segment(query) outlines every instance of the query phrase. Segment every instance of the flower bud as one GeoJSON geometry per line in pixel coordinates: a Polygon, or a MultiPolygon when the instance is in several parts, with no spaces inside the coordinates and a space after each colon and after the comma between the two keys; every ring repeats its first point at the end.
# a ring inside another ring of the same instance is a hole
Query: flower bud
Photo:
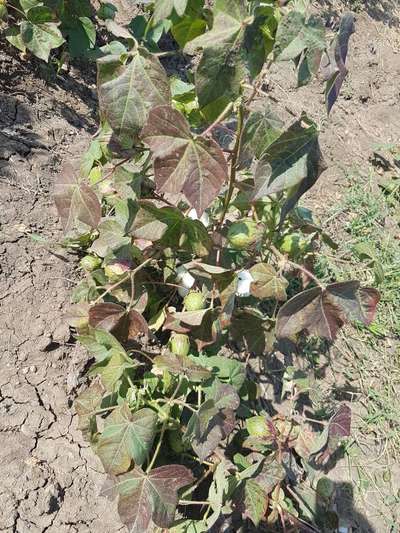
{"type": "Polygon", "coordinates": [[[260,226],[253,220],[248,218],[240,221],[235,222],[229,227],[227,237],[228,241],[233,248],[239,250],[245,250],[251,247],[258,241],[261,236],[260,226]]]}
{"type": "Polygon", "coordinates": [[[94,256],[88,255],[82,258],[80,262],[80,266],[87,272],[91,272],[95,270],[100,267],[102,262],[100,258],[94,256]]]}
{"type": "Polygon", "coordinates": [[[171,352],[175,354],[183,357],[187,356],[190,350],[190,341],[187,335],[183,334],[173,333],[170,339],[169,345],[171,352]]]}
{"type": "Polygon", "coordinates": [[[205,300],[202,294],[200,293],[195,291],[191,291],[184,299],[184,306],[187,312],[188,311],[196,311],[201,310],[205,308],[205,300]]]}

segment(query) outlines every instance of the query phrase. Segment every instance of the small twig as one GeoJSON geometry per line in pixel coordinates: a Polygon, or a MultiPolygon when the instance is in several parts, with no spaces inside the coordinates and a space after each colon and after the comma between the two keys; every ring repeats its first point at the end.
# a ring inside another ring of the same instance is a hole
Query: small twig
{"type": "Polygon", "coordinates": [[[284,255],[274,246],[270,244],[269,248],[272,253],[281,261],[282,261],[296,269],[301,271],[308,277],[314,281],[321,289],[325,290],[325,286],[316,276],[303,266],[291,261],[284,255]]]}
{"type": "Polygon", "coordinates": [[[193,493],[198,487],[213,471],[213,469],[209,468],[197,481],[193,486],[188,489],[182,494],[182,498],[184,498],[193,493]]]}
{"type": "Polygon", "coordinates": [[[210,502],[206,501],[196,501],[184,500],[180,500],[179,503],[179,505],[189,506],[190,505],[198,505],[202,506],[206,505],[210,505],[210,502]]]}

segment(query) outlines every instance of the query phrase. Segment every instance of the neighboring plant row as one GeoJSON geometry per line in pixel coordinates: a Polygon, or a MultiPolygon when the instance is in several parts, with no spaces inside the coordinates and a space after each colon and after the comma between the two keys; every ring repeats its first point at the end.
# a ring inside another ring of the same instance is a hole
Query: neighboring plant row
{"type": "MultiPolygon", "coordinates": [[[[78,167],[68,163],[56,184],[55,201],[66,232],[64,244],[85,254],[80,262],[86,277],[75,289],[69,320],[94,360],[90,369],[91,385],[76,400],[79,425],[110,477],[103,493],[117,498],[121,519],[133,533],[162,528],[177,532],[205,532],[229,523],[235,530],[259,530],[268,523],[310,531],[337,526],[334,484],[324,476],[344,438],[350,435],[351,407],[337,403],[323,421],[311,402],[318,383],[305,357],[303,368],[285,367],[278,400],[273,403],[264,397],[259,361],[266,366],[278,346],[289,342],[300,345],[306,334],[332,342],[345,322],[371,324],[380,295],[373,288],[361,288],[358,281],[321,283],[312,271],[313,254],[322,241],[335,250],[336,244],[315,224],[309,211],[296,205],[326,169],[319,145],[317,125],[305,113],[290,123],[273,109],[263,88],[264,75],[275,62],[294,61],[299,87],[318,75],[326,81],[326,107],[330,112],[347,72],[345,62],[354,23],[352,15],[344,15],[337,34],[330,39],[321,20],[308,12],[305,0],[289,2],[285,7],[274,1],[216,0],[211,11],[201,0],[171,0],[148,3],[145,12],[128,26],[107,25],[118,39],[107,45],[97,63],[101,125],[78,167]],[[186,60],[186,68],[169,78],[160,60],[175,53],[186,60]],[[154,36],[161,26],[170,38],[170,50],[159,52],[154,36]],[[291,409],[280,413],[279,402],[291,401],[291,409]]],[[[49,2],[21,2],[27,20],[19,25],[33,24],[31,10],[48,14],[49,2]]]]}

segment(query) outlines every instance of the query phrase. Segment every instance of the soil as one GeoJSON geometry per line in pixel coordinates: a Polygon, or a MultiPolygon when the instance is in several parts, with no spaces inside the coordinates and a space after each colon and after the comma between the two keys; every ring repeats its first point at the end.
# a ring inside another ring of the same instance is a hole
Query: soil
{"type": "MultiPolygon", "coordinates": [[[[52,244],[61,236],[60,226],[51,198],[54,179],[62,163],[82,152],[96,129],[96,100],[93,75],[74,69],[57,77],[39,62],[23,60],[0,40],[0,330],[3,348],[0,354],[0,531],[6,533],[112,533],[123,530],[114,508],[99,495],[105,478],[100,463],[80,435],[72,406],[73,397],[85,384],[84,372],[87,356],[73,341],[63,319],[77,274],[75,257],[34,241],[31,234],[41,234],[52,244]]],[[[352,38],[348,64],[350,72],[341,96],[328,121],[324,112],[320,83],[295,92],[295,75],[289,68],[280,70],[278,80],[270,83],[271,95],[285,102],[290,114],[306,109],[322,124],[322,148],[330,167],[308,198],[317,210],[339,200],[345,188],[347,172],[355,167],[366,169],[375,143],[389,144],[398,140],[400,117],[399,86],[396,80],[400,79],[400,38],[399,19],[386,8],[384,21],[370,8],[357,15],[357,32],[352,38]],[[315,96],[321,105],[314,106],[315,96]]],[[[373,531],[372,526],[363,526],[354,513],[352,520],[358,531],[373,531]]],[[[326,0],[327,20],[336,21],[336,12],[326,0]]]]}

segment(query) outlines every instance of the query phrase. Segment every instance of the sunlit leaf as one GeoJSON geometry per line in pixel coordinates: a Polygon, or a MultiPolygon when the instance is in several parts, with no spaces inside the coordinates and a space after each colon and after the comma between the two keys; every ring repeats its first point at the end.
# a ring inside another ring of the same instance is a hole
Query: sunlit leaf
{"type": "Polygon", "coordinates": [[[268,499],[266,494],[263,488],[253,479],[249,479],[245,481],[244,495],[244,499],[245,515],[252,521],[255,526],[258,526],[261,521],[264,517],[268,508],[268,499]]]}
{"type": "Polygon", "coordinates": [[[155,24],[161,21],[170,17],[173,13],[175,11],[178,16],[183,16],[186,10],[188,0],[155,0],[153,19],[155,24]]]}
{"type": "Polygon", "coordinates": [[[126,354],[117,350],[113,349],[108,353],[106,358],[101,360],[93,365],[88,375],[96,375],[100,376],[101,382],[104,386],[107,392],[114,392],[117,387],[120,383],[120,381],[125,371],[135,367],[134,363],[130,360],[126,354]]]}
{"type": "Polygon", "coordinates": [[[174,194],[183,193],[192,207],[195,207],[199,217],[218,195],[228,176],[228,168],[223,152],[215,141],[201,137],[193,137],[188,123],[185,118],[179,111],[167,106],[161,106],[152,109],[149,115],[148,121],[141,134],[143,141],[149,145],[155,158],[154,167],[156,183],[160,192],[166,192],[174,194]]]}
{"type": "Polygon", "coordinates": [[[373,320],[380,297],[379,292],[372,288],[360,288],[359,281],[349,281],[328,285],[324,290],[318,287],[307,290],[297,295],[290,300],[280,309],[277,319],[276,333],[279,338],[291,338],[298,333],[305,330],[311,335],[322,337],[332,341],[336,338],[337,333],[346,321],[359,321],[368,326],[373,320]]]}
{"type": "Polygon", "coordinates": [[[127,403],[125,403],[116,409],[106,418],[105,427],[98,441],[96,451],[102,461],[105,471],[111,474],[119,474],[124,473],[129,469],[132,459],[136,465],[141,465],[148,457],[156,431],[157,417],[156,413],[148,408],[142,409],[132,414],[127,403]]]}
{"type": "Polygon", "coordinates": [[[325,464],[329,459],[337,450],[344,438],[350,436],[351,428],[351,409],[347,404],[342,404],[337,411],[332,417],[322,433],[319,437],[310,453],[313,455],[317,455],[316,460],[317,464],[325,464]]]}
{"type": "Polygon", "coordinates": [[[33,54],[39,58],[47,62],[52,49],[57,48],[62,45],[65,41],[57,24],[52,22],[37,23],[33,23],[28,20],[24,20],[21,24],[21,37],[22,41],[33,54]]]}
{"type": "Polygon", "coordinates": [[[198,382],[206,380],[212,375],[211,371],[195,363],[195,361],[187,356],[184,356],[170,353],[172,354],[161,355],[154,358],[153,363],[156,367],[162,370],[167,370],[173,374],[185,376],[189,381],[198,382]]]}
{"type": "Polygon", "coordinates": [[[144,48],[140,48],[123,63],[119,56],[107,56],[99,60],[98,91],[101,111],[103,118],[107,120],[117,136],[125,143],[131,142],[146,122],[149,111],[152,107],[169,103],[171,97],[168,79],[164,69],[158,59],[144,48]]]}
{"type": "Polygon", "coordinates": [[[287,299],[286,290],[288,283],[286,279],[279,275],[271,265],[264,263],[259,263],[250,268],[250,273],[254,280],[251,284],[250,289],[253,296],[263,299],[270,298],[274,298],[280,301],[284,301],[287,299]]]}
{"type": "Polygon", "coordinates": [[[283,129],[283,123],[264,102],[262,104],[258,104],[258,108],[251,112],[245,124],[242,138],[241,151],[241,161],[255,157],[259,160],[266,150],[280,135],[283,129]]]}
{"type": "Polygon", "coordinates": [[[182,49],[190,41],[191,41],[200,35],[204,33],[207,27],[207,23],[204,19],[198,18],[193,18],[189,16],[185,16],[177,23],[173,25],[172,30],[172,34],[179,45],[182,49]]]}
{"type": "Polygon", "coordinates": [[[100,407],[105,390],[99,381],[95,381],[77,397],[74,403],[75,410],[78,415],[79,420],[78,427],[86,438],[89,438],[91,434],[96,430],[95,413],[100,407]]]}
{"type": "Polygon", "coordinates": [[[96,228],[101,220],[101,205],[94,191],[88,185],[78,182],[76,178],[77,174],[73,165],[67,163],[63,168],[56,181],[54,192],[54,198],[57,209],[66,233],[76,228],[77,221],[85,224],[91,228],[96,228]]]}
{"type": "Polygon", "coordinates": [[[147,473],[136,467],[130,472],[113,479],[113,486],[104,488],[102,493],[111,497],[118,495],[118,510],[122,521],[129,529],[130,533],[142,533],[148,530],[151,520],[160,528],[169,528],[174,522],[176,508],[178,501],[178,490],[192,483],[194,479],[190,471],[182,465],[166,465],[154,469],[147,473]]]}

